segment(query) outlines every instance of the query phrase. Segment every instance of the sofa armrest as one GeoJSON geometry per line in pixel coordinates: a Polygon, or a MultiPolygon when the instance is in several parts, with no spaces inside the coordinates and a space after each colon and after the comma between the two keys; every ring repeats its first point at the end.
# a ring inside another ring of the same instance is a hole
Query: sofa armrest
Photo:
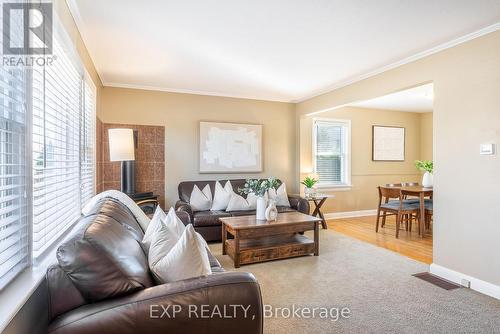
{"type": "Polygon", "coordinates": [[[183,224],[187,226],[187,225],[191,223],[191,219],[188,212],[182,211],[176,211],[176,213],[177,217],[181,220],[183,224]]]}
{"type": "Polygon", "coordinates": [[[260,289],[259,285],[252,274],[240,272],[230,272],[201,277],[155,286],[132,294],[128,296],[97,303],[84,305],[61,316],[51,323],[49,327],[49,333],[60,334],[70,333],[75,334],[116,333],[123,334],[141,333],[145,334],[172,333],[209,333],[218,334],[229,333],[234,334],[235,328],[239,329],[237,334],[263,333],[263,308],[260,289]]]}
{"type": "Polygon", "coordinates": [[[177,213],[182,212],[188,213],[189,221],[185,222],[183,219],[183,223],[186,225],[190,223],[192,224],[194,220],[193,212],[192,208],[189,203],[185,202],[181,200],[178,200],[175,205],[175,209],[177,213]]]}
{"type": "Polygon", "coordinates": [[[289,201],[291,208],[292,208],[302,213],[306,214],[310,214],[310,208],[309,201],[302,197],[296,195],[292,196],[293,195],[289,196],[288,197],[289,201]]]}

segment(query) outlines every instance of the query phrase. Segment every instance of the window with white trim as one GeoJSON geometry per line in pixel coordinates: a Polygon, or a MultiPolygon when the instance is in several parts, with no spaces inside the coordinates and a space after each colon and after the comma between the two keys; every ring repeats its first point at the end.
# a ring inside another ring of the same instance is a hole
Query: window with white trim
{"type": "Polygon", "coordinates": [[[80,126],[82,110],[82,75],[63,48],[60,40],[54,36],[53,43],[53,51],[57,59],[51,66],[33,67],[33,223],[33,254],[35,258],[39,255],[59,237],[81,214],[80,205],[80,126]]]}
{"type": "MultiPolygon", "coordinates": [[[[55,59],[50,65],[42,66],[36,64],[32,67],[7,67],[3,64],[0,70],[0,290],[58,241],[80,216],[82,207],[95,194],[95,129],[96,87],[84,69],[75,49],[59,21],[54,20],[53,55],[55,59]]],[[[11,30],[22,36],[22,23],[11,18],[11,30]]]]}
{"type": "MultiPolygon", "coordinates": [[[[29,183],[27,163],[29,142],[29,114],[26,107],[28,74],[25,68],[21,66],[15,67],[2,67],[0,69],[0,290],[18,274],[30,265],[31,256],[30,251],[30,238],[29,205],[27,198],[28,183],[29,183]]],[[[21,22],[11,21],[11,40],[21,39],[23,30],[21,22]]],[[[0,24],[0,33],[3,34],[3,26],[0,24]]]]}
{"type": "Polygon", "coordinates": [[[81,206],[83,207],[95,194],[95,160],[96,116],[96,88],[88,74],[86,72],[83,88],[83,108],[80,131],[80,148],[81,152],[80,163],[80,172],[81,184],[80,188],[81,192],[81,206]]]}
{"type": "Polygon", "coordinates": [[[349,156],[350,144],[350,121],[327,119],[315,119],[313,122],[313,157],[314,169],[319,178],[318,187],[335,187],[350,186],[350,160],[349,156]]]}

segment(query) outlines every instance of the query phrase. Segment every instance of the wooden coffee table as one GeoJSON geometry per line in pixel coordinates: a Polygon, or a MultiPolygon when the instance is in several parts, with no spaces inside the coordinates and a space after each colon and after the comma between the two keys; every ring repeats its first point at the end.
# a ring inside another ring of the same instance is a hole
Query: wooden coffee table
{"type": "Polygon", "coordinates": [[[270,221],[256,220],[256,216],[247,216],[220,218],[222,225],[222,251],[223,255],[227,254],[233,259],[235,268],[239,268],[241,265],[313,254],[319,256],[319,225],[322,219],[297,212],[290,212],[288,213],[279,213],[276,221],[270,221]],[[308,238],[300,233],[309,230],[314,230],[314,241],[308,238]],[[233,238],[228,238],[229,233],[233,238]]]}

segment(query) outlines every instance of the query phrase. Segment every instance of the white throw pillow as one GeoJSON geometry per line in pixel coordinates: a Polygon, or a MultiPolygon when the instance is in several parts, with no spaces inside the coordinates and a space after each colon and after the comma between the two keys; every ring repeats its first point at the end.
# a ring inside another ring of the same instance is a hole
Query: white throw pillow
{"type": "MultiPolygon", "coordinates": [[[[173,233],[175,233],[178,239],[181,237],[184,232],[186,228],[186,227],[179,217],[177,215],[174,208],[172,207],[171,207],[164,221],[173,233]]],[[[198,236],[200,240],[206,247],[209,250],[208,244],[207,243],[203,237],[197,232],[195,232],[197,236],[198,236]]]]}
{"type": "Polygon", "coordinates": [[[158,231],[161,226],[160,225],[164,223],[166,221],[167,217],[167,216],[158,204],[156,208],[155,212],[147,228],[143,238],[142,242],[145,247],[146,250],[149,251],[153,235],[158,231]]]}
{"type": "Polygon", "coordinates": [[[199,238],[191,225],[188,225],[180,238],[177,242],[170,250],[166,251],[163,245],[164,241],[169,238],[172,232],[164,223],[159,230],[154,236],[149,253],[149,265],[151,270],[160,283],[172,282],[200,276],[208,275],[212,273],[207,251],[204,245],[199,238]]]}
{"type": "Polygon", "coordinates": [[[246,199],[239,195],[233,192],[227,207],[226,211],[242,211],[255,210],[256,208],[257,197],[256,195],[252,193],[248,194],[246,199]]]}
{"type": "Polygon", "coordinates": [[[283,206],[290,207],[290,203],[289,202],[285,183],[282,183],[278,188],[277,190],[276,190],[272,188],[268,190],[269,199],[271,199],[275,201],[276,202],[276,206],[283,206]]]}
{"type": "Polygon", "coordinates": [[[189,203],[194,211],[203,211],[210,210],[212,203],[212,196],[209,184],[207,184],[201,192],[197,185],[194,185],[193,190],[190,196],[190,201],[189,203]]]}
{"type": "Polygon", "coordinates": [[[172,206],[169,210],[168,214],[166,216],[164,221],[167,225],[171,226],[172,229],[177,235],[180,238],[183,233],[185,229],[185,225],[183,223],[177,215],[174,208],[172,206]]]}
{"type": "Polygon", "coordinates": [[[224,187],[223,188],[219,181],[216,181],[215,186],[214,197],[211,209],[213,211],[222,210],[226,210],[232,194],[234,192],[230,181],[227,181],[224,187]]]}

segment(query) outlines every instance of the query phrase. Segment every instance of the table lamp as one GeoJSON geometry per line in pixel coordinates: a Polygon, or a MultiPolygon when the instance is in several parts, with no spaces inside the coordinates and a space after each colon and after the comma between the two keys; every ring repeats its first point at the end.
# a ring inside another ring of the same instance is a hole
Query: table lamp
{"type": "Polygon", "coordinates": [[[121,192],[128,194],[135,194],[135,168],[134,164],[135,156],[135,150],[133,129],[117,128],[119,129],[109,129],[108,132],[109,143],[110,161],[121,161],[121,192]]]}

